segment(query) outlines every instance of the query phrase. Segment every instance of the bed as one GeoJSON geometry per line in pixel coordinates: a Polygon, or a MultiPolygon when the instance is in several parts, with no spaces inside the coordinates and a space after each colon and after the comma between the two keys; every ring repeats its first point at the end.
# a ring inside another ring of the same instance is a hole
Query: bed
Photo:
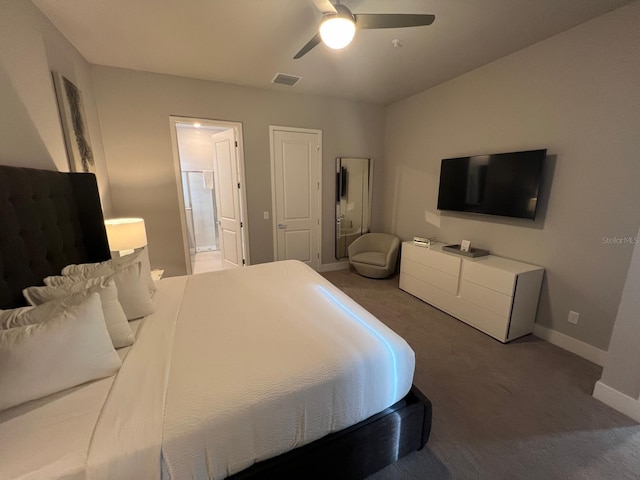
{"type": "MultiPolygon", "coordinates": [[[[282,478],[363,478],[427,443],[431,424],[431,403],[412,383],[415,356],[406,343],[363,308],[301,262],[287,261],[207,274],[162,279],[153,295],[154,313],[130,323],[136,337],[133,345],[116,350],[123,366],[113,375],[0,411],[0,478],[228,478],[233,479],[282,478]]],[[[43,171],[0,166],[0,310],[24,305],[23,288],[41,284],[45,277],[58,275],[65,265],[101,262],[110,257],[94,175],[43,171]]]]}

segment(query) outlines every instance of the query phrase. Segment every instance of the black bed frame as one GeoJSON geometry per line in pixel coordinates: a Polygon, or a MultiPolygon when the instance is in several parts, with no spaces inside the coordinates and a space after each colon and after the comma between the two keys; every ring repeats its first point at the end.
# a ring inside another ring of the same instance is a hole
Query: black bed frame
{"type": "Polygon", "coordinates": [[[344,430],[336,432],[306,445],[271,459],[260,462],[245,470],[226,478],[230,480],[299,479],[311,480],[340,479],[362,479],[393,463],[400,458],[425,446],[430,436],[432,412],[431,402],[414,386],[402,400],[380,413],[344,430]]]}
{"type": "Polygon", "coordinates": [[[0,166],[0,309],[14,308],[26,304],[21,289],[33,285],[41,285],[44,277],[51,275],[59,275],[62,268],[68,264],[98,262],[110,258],[110,254],[95,176],[77,173],[62,173],[53,171],[14,167],[0,166]]]}
{"type": "MultiPolygon", "coordinates": [[[[110,258],[102,210],[95,176],[91,174],[67,173],[6,166],[0,166],[0,310],[25,305],[21,289],[31,285],[41,285],[44,277],[59,274],[63,267],[72,263],[99,262],[110,258]]],[[[421,448],[427,443],[431,429],[432,403],[414,386],[407,396],[386,410],[342,431],[336,432],[307,445],[259,463],[228,478],[234,480],[289,478],[320,479],[361,479],[393,463],[404,455],[421,448]]]]}

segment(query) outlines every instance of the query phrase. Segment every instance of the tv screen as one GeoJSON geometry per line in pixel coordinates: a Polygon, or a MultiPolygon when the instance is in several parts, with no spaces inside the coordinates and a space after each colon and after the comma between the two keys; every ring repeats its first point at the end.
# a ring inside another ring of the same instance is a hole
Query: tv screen
{"type": "Polygon", "coordinates": [[[495,215],[531,219],[535,218],[544,160],[546,155],[546,149],[446,159],[442,159],[437,209],[443,210],[495,215]]]}

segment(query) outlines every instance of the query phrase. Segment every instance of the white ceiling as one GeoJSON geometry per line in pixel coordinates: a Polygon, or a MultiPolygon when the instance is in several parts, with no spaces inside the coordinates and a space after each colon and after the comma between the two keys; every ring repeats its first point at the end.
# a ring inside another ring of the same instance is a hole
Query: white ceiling
{"type": "Polygon", "coordinates": [[[322,15],[308,0],[31,0],[82,54],[91,63],[285,91],[335,96],[386,104],[419,92],[577,25],[632,1],[628,0],[342,0],[355,13],[435,13],[436,19],[432,26],[397,29],[358,31],[352,44],[342,51],[334,51],[321,44],[301,59],[293,60],[295,53],[315,34],[322,15]],[[279,72],[304,77],[295,87],[272,85],[269,81],[279,72]],[[396,49],[392,44],[394,38],[399,38],[404,46],[396,49]]]}

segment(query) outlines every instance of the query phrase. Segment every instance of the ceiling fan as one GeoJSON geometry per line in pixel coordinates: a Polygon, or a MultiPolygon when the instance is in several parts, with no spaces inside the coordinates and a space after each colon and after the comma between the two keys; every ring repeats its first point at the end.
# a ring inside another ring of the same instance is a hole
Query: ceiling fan
{"type": "Polygon", "coordinates": [[[295,55],[293,59],[299,59],[311,50],[321,42],[334,49],[340,49],[346,47],[352,40],[356,29],[370,29],[395,28],[431,25],[435,19],[435,15],[425,14],[354,14],[345,6],[338,3],[334,5],[328,0],[312,0],[315,5],[324,15],[317,34],[295,55]]]}

